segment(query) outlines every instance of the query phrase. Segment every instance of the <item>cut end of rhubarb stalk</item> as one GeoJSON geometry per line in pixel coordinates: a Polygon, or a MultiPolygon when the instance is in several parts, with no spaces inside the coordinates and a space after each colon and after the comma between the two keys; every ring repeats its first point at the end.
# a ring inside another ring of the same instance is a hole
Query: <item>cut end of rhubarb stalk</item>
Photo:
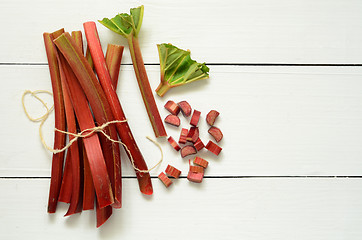
{"type": "Polygon", "coordinates": [[[217,142],[220,142],[223,137],[223,135],[220,129],[216,127],[212,126],[208,131],[209,134],[212,135],[217,142]]]}
{"type": "Polygon", "coordinates": [[[209,141],[205,147],[205,148],[211,152],[216,155],[219,155],[222,149],[222,148],[218,146],[218,145],[211,141],[209,141]]]}
{"type": "Polygon", "coordinates": [[[219,112],[215,110],[212,110],[207,114],[206,119],[207,123],[211,126],[213,126],[216,119],[219,115],[219,112]]]}
{"type": "Polygon", "coordinates": [[[204,159],[200,157],[195,157],[193,163],[200,166],[204,168],[207,168],[208,164],[208,163],[209,162],[204,159]]]}
{"type": "Polygon", "coordinates": [[[199,131],[198,127],[191,127],[189,131],[188,132],[186,139],[188,141],[193,142],[191,143],[196,143],[196,142],[199,138],[199,131]]]}
{"type": "Polygon", "coordinates": [[[181,152],[181,157],[183,158],[189,155],[196,154],[197,152],[194,146],[190,145],[187,145],[183,147],[180,152],[181,152]]]}
{"type": "Polygon", "coordinates": [[[178,48],[170,44],[157,44],[160,60],[161,80],[160,84],[156,90],[156,93],[161,97],[171,88],[186,84],[191,82],[203,79],[207,79],[209,76],[209,68],[203,63],[198,63],[190,58],[190,51],[186,51],[178,48]]]}
{"type": "Polygon", "coordinates": [[[174,101],[170,100],[164,105],[164,106],[166,110],[168,110],[171,114],[176,115],[178,115],[179,111],[180,113],[180,108],[174,101]]]}
{"type": "Polygon", "coordinates": [[[204,175],[204,173],[202,172],[193,172],[189,171],[187,178],[189,181],[197,183],[201,183],[203,179],[204,175]]]}
{"type": "Polygon", "coordinates": [[[195,143],[194,142],[194,147],[195,147],[197,151],[199,151],[205,147],[205,146],[199,137],[195,143]]]}
{"type": "Polygon", "coordinates": [[[137,171],[136,173],[137,179],[138,177],[139,187],[141,192],[146,195],[152,195],[153,193],[153,189],[151,180],[150,175],[147,171],[147,173],[142,173],[137,171]]]}
{"type": "Polygon", "coordinates": [[[158,177],[166,187],[167,189],[172,183],[171,179],[169,179],[162,171],[158,176],[158,177]]]}
{"type": "Polygon", "coordinates": [[[168,141],[173,148],[177,151],[179,151],[181,149],[179,145],[177,143],[173,138],[171,135],[168,139],[168,141]]]}
{"type": "Polygon", "coordinates": [[[190,165],[189,171],[195,173],[204,173],[204,168],[200,166],[196,166],[190,165]]]}
{"type": "Polygon", "coordinates": [[[165,123],[172,125],[177,127],[180,126],[180,118],[178,116],[171,114],[169,114],[164,120],[165,123]]]}
{"type": "Polygon", "coordinates": [[[184,128],[181,129],[180,137],[178,142],[182,144],[185,144],[187,140],[186,140],[188,133],[188,129],[184,128]]]}
{"type": "Polygon", "coordinates": [[[167,175],[168,175],[174,178],[179,178],[179,177],[181,173],[181,171],[174,167],[170,165],[168,165],[165,171],[167,175]]]}
{"type": "Polygon", "coordinates": [[[196,127],[198,123],[200,118],[201,112],[197,110],[194,110],[190,123],[192,125],[196,127]]]}
{"type": "Polygon", "coordinates": [[[187,101],[182,101],[178,103],[178,107],[179,106],[182,113],[185,117],[189,117],[191,115],[192,109],[190,105],[187,101]]]}

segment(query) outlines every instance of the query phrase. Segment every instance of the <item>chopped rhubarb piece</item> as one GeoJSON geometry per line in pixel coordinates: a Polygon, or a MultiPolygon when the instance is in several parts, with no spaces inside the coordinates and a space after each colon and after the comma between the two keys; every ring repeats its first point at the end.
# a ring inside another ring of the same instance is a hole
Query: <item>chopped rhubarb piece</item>
{"type": "Polygon", "coordinates": [[[206,146],[205,148],[216,155],[219,155],[220,151],[221,153],[222,148],[218,146],[218,145],[211,141],[209,141],[206,146]]]}
{"type": "Polygon", "coordinates": [[[181,171],[170,165],[168,165],[165,171],[166,174],[170,176],[175,178],[179,178],[179,177],[181,173],[181,171]]]}
{"type": "Polygon", "coordinates": [[[181,149],[179,145],[177,143],[173,138],[171,135],[168,139],[168,141],[175,150],[178,151],[181,149]]]}
{"type": "Polygon", "coordinates": [[[195,109],[191,118],[190,124],[196,127],[199,121],[199,120],[201,113],[200,111],[196,110],[195,109]]]}
{"type": "Polygon", "coordinates": [[[204,159],[199,157],[195,157],[194,161],[192,162],[195,164],[204,167],[202,168],[207,168],[208,164],[208,163],[209,162],[204,159]]]}
{"type": "Polygon", "coordinates": [[[195,143],[199,137],[199,131],[198,127],[191,127],[189,131],[188,132],[186,139],[188,141],[195,143]]]}
{"type": "Polygon", "coordinates": [[[185,117],[189,117],[191,115],[192,109],[190,105],[187,101],[182,101],[178,103],[178,107],[179,106],[182,113],[185,117]]]}
{"type": "Polygon", "coordinates": [[[199,183],[201,183],[203,179],[204,175],[204,173],[194,172],[189,171],[188,174],[187,179],[192,182],[199,183]]]}
{"type": "Polygon", "coordinates": [[[223,137],[223,135],[220,129],[216,127],[212,126],[208,131],[208,133],[212,135],[217,142],[220,142],[223,137]]]}
{"type": "Polygon", "coordinates": [[[165,121],[164,119],[165,123],[175,126],[178,126],[176,127],[180,126],[180,121],[179,117],[175,115],[169,114],[170,115],[166,116],[165,121]]]}
{"type": "Polygon", "coordinates": [[[187,156],[189,155],[196,154],[197,152],[194,146],[190,145],[187,145],[183,147],[180,152],[181,152],[181,154],[182,158],[187,156]]]}
{"type": "Polygon", "coordinates": [[[205,146],[199,137],[195,143],[194,142],[194,147],[195,147],[197,151],[199,151],[203,148],[205,147],[205,146]]]}
{"type": "Polygon", "coordinates": [[[172,183],[171,179],[169,179],[162,171],[158,176],[158,177],[163,183],[166,187],[167,189],[172,183]]]}
{"type": "Polygon", "coordinates": [[[207,123],[211,126],[213,126],[215,121],[219,114],[219,112],[215,110],[212,110],[207,114],[206,119],[207,123]]]}
{"type": "Polygon", "coordinates": [[[204,168],[200,166],[196,166],[190,165],[189,171],[195,173],[203,173],[204,172],[204,168]]]}
{"type": "Polygon", "coordinates": [[[182,128],[181,131],[180,137],[178,142],[184,144],[186,143],[186,139],[188,134],[188,129],[184,128],[182,128]]]}
{"type": "Polygon", "coordinates": [[[180,108],[174,101],[170,100],[164,105],[165,109],[167,109],[171,114],[176,115],[178,115],[179,111],[180,113],[180,108]]]}

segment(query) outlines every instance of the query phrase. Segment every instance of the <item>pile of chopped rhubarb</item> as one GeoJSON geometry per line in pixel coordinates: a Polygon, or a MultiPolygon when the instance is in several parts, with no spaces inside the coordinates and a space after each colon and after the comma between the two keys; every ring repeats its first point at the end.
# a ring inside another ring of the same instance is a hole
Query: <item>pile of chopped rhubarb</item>
{"type": "MultiPolygon", "coordinates": [[[[186,101],[181,101],[177,103],[169,99],[163,107],[170,113],[164,118],[164,122],[172,127],[179,127],[181,123],[181,119],[189,121],[190,127],[188,128],[181,128],[179,137],[178,138],[178,142],[171,136],[168,137],[168,141],[174,150],[180,152],[181,158],[184,158],[194,154],[194,159],[189,159],[189,167],[187,179],[192,182],[201,183],[204,177],[205,170],[208,166],[209,162],[196,154],[200,153],[205,148],[214,155],[218,156],[222,149],[218,144],[223,139],[223,134],[219,128],[215,126],[215,122],[220,113],[215,110],[210,110],[206,116],[206,121],[209,126],[208,132],[213,140],[209,140],[205,147],[200,135],[200,131],[198,126],[201,116],[201,112],[196,109],[192,109],[191,105],[186,101]],[[182,113],[183,117],[179,117],[180,112],[182,113]],[[191,116],[190,120],[187,119],[191,116]]],[[[159,176],[159,178],[168,188],[172,182],[166,175],[173,176],[167,173],[167,171],[171,166],[169,165],[166,170],[166,174],[162,172],[159,176]]]]}

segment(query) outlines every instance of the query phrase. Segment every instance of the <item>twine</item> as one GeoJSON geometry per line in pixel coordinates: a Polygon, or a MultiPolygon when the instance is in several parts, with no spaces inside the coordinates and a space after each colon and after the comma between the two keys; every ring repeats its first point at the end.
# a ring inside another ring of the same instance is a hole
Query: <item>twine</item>
{"type": "Polygon", "coordinates": [[[107,122],[100,126],[97,126],[93,128],[84,129],[84,130],[78,133],[73,133],[61,130],[55,128],[55,131],[65,134],[73,136],[74,138],[70,140],[67,145],[60,149],[54,149],[47,145],[43,137],[42,127],[52,111],[54,110],[54,104],[50,109],[47,105],[38,95],[40,93],[45,93],[51,95],[54,95],[50,92],[45,90],[38,90],[34,91],[26,90],[22,96],[22,105],[25,113],[29,120],[36,122],[40,122],[39,129],[39,133],[40,139],[44,147],[49,151],[55,154],[62,152],[66,150],[75,142],[80,138],[85,138],[90,136],[97,132],[101,133],[109,140],[115,143],[118,143],[123,145],[129,156],[133,167],[136,170],[143,173],[147,173],[156,168],[163,160],[163,152],[161,147],[159,143],[147,136],[145,137],[153,143],[158,147],[161,153],[161,157],[159,161],[151,168],[147,170],[142,170],[136,167],[134,163],[134,160],[129,149],[123,142],[113,139],[103,130],[107,127],[112,124],[119,123],[123,123],[128,121],[126,120],[115,120],[107,122]],[[41,116],[37,118],[34,118],[29,114],[25,105],[25,96],[30,94],[40,102],[46,109],[46,113],[41,116]]]}

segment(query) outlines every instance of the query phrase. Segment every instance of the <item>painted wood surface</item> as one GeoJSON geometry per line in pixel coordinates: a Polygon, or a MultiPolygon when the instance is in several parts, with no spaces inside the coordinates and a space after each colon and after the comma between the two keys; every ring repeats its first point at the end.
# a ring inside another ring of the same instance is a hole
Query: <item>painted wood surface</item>
{"type": "Polygon", "coordinates": [[[8,195],[0,199],[1,206],[0,227],[2,239],[16,239],[35,236],[39,239],[71,239],[75,238],[98,239],[135,239],[146,238],[151,240],[156,239],[234,239],[238,238],[247,240],[270,239],[280,240],[295,239],[327,240],[342,239],[359,240],[361,235],[362,210],[360,206],[362,200],[361,179],[322,179],[290,178],[282,179],[254,178],[252,179],[204,179],[203,184],[193,184],[184,179],[179,179],[167,190],[158,179],[153,179],[155,190],[154,196],[150,198],[143,197],[137,190],[137,183],[135,179],[124,179],[124,202],[123,209],[116,210],[107,223],[99,229],[95,228],[95,217],[94,212],[86,212],[66,218],[63,217],[68,207],[64,204],[59,204],[56,214],[50,215],[46,213],[47,192],[49,183],[48,179],[16,180],[0,180],[0,189],[8,195]]]}
{"type": "MultiPolygon", "coordinates": [[[[162,98],[156,97],[163,118],[169,113],[162,106],[170,99],[175,101],[188,100],[193,108],[201,111],[200,131],[202,139],[205,143],[213,138],[207,133],[208,126],[204,118],[209,110],[216,109],[221,113],[215,124],[224,132],[224,138],[220,143],[222,154],[217,157],[205,150],[201,151],[200,156],[210,160],[210,167],[207,174],[211,176],[283,176],[306,175],[321,176],[325,175],[358,176],[362,171],[362,94],[362,69],[353,67],[260,67],[211,66],[211,78],[185,86],[173,89],[162,98]]],[[[39,124],[31,122],[25,117],[20,101],[23,91],[27,89],[42,89],[51,90],[47,66],[0,66],[0,73],[7,81],[7,91],[3,91],[0,103],[2,109],[9,109],[4,113],[2,120],[6,127],[3,131],[7,137],[2,139],[3,150],[0,154],[2,161],[0,168],[0,176],[50,176],[50,163],[51,155],[42,147],[38,133],[39,124]]],[[[159,150],[145,138],[153,135],[141,98],[132,67],[127,65],[122,67],[118,92],[131,128],[149,165],[155,164],[160,158],[159,150]]],[[[165,139],[158,139],[164,150],[165,162],[152,174],[156,176],[170,163],[186,170],[189,158],[182,159],[179,153],[172,148],[165,139]]],[[[190,128],[189,119],[180,115],[182,125],[178,128],[167,125],[168,134],[178,139],[181,127],[190,128]]],[[[52,146],[54,119],[52,114],[44,128],[44,135],[48,144],[52,146]]],[[[147,66],[153,89],[157,86],[159,79],[159,66],[147,66]]],[[[31,113],[40,115],[43,110],[29,95],[26,102],[31,113]]],[[[127,157],[123,155],[125,176],[134,176],[127,157]]]]}
{"type": "MultiPolygon", "coordinates": [[[[42,37],[42,32],[50,32],[63,27],[70,31],[82,29],[82,23],[112,16],[139,5],[139,1],[90,1],[34,1],[15,0],[0,2],[1,43],[0,48],[0,74],[1,78],[0,101],[2,133],[0,153],[0,239],[20,239],[24,238],[51,239],[67,238],[108,239],[287,239],[362,239],[361,175],[362,169],[362,66],[362,2],[357,0],[344,1],[340,0],[290,0],[164,1],[143,1],[145,13],[140,42],[153,90],[158,86],[159,78],[157,43],[168,42],[192,51],[192,58],[210,65],[210,79],[172,90],[163,98],[155,97],[163,118],[168,114],[162,105],[169,99],[176,101],[187,100],[205,116],[210,109],[219,110],[221,114],[216,125],[222,129],[225,137],[220,144],[224,149],[218,158],[204,150],[200,155],[210,162],[204,183],[192,184],[185,178],[188,165],[168,144],[166,140],[158,140],[164,150],[164,163],[152,172],[155,194],[149,198],[141,195],[128,160],[123,153],[124,204],[101,229],[96,229],[94,212],[87,212],[67,218],[62,217],[68,206],[59,203],[58,212],[52,215],[46,213],[49,183],[51,154],[44,149],[39,140],[38,125],[27,120],[19,101],[24,90],[51,89],[42,37]],[[172,164],[183,171],[181,177],[167,190],[155,176],[166,168],[167,164],[172,164]]],[[[132,69],[130,56],[126,47],[122,63],[118,93],[130,125],[149,166],[159,161],[160,153],[144,136],[153,136],[132,69]]],[[[109,43],[127,44],[120,37],[98,24],[103,48],[109,43]]],[[[31,114],[40,115],[45,111],[35,100],[27,98],[26,104],[31,114]]],[[[53,114],[43,128],[46,142],[52,146],[53,114]]],[[[199,124],[204,143],[211,139],[207,132],[208,127],[203,118],[199,124]]],[[[167,126],[168,134],[178,139],[179,129],[167,126]]],[[[182,127],[189,127],[188,119],[181,117],[182,127]]],[[[43,95],[50,106],[53,102],[49,96],[43,95]]]]}
{"type": "MultiPolygon", "coordinates": [[[[141,1],[145,6],[145,13],[140,42],[146,63],[158,63],[156,44],[164,42],[170,42],[182,48],[191,50],[195,58],[209,63],[340,63],[361,63],[362,57],[362,49],[360,45],[362,41],[362,2],[358,0],[351,0],[345,1],[315,0],[229,0],[225,1],[209,0],[194,1],[190,0],[175,1],[159,0],[157,1],[141,1]]],[[[51,32],[63,27],[69,30],[83,30],[82,23],[86,21],[96,21],[105,17],[111,17],[118,13],[127,12],[130,7],[139,6],[140,1],[117,1],[113,0],[105,2],[93,0],[85,1],[64,0],[66,1],[13,0],[2,2],[0,10],[0,25],[2,29],[0,51],[0,62],[13,63],[45,63],[46,59],[43,53],[43,44],[41,36],[43,32],[51,32]]],[[[104,42],[121,43],[126,44],[121,38],[103,27],[99,27],[100,35],[104,42]]],[[[130,57],[126,57],[123,62],[131,63],[130,57]]]]}

